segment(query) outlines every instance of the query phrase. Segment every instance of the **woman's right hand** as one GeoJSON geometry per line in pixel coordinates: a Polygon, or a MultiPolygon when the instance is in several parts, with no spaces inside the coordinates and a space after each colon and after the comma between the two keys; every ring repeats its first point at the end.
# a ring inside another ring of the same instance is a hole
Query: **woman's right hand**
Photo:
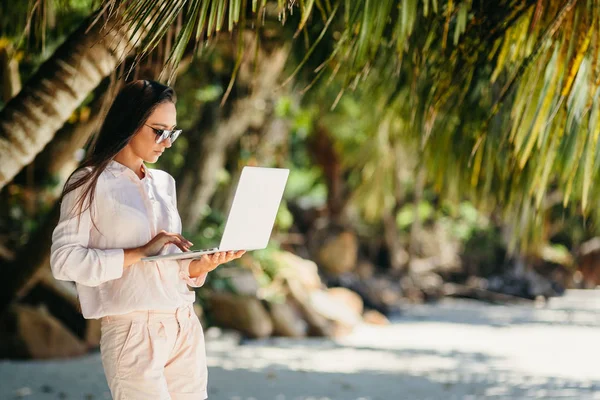
{"type": "Polygon", "coordinates": [[[174,244],[178,247],[184,252],[189,251],[189,248],[193,245],[190,241],[186,239],[181,235],[176,233],[172,233],[162,230],[152,239],[145,245],[140,248],[143,257],[148,257],[156,255],[168,244],[174,244]]]}

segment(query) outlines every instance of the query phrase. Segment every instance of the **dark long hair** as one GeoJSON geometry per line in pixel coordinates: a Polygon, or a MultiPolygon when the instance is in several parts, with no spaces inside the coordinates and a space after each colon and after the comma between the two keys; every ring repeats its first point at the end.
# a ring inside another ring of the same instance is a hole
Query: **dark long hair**
{"type": "Polygon", "coordinates": [[[88,155],[79,167],[72,173],[64,187],[61,198],[82,186],[85,188],[73,207],[78,209],[78,215],[91,207],[94,199],[96,186],[100,175],[117,154],[127,145],[132,138],[145,123],[157,106],[166,102],[176,103],[176,96],[174,90],[170,87],[154,81],[144,80],[136,80],[125,85],[116,96],[107,114],[97,138],[88,155]],[[80,178],[71,182],[71,177],[81,171],[83,172],[80,178]]]}

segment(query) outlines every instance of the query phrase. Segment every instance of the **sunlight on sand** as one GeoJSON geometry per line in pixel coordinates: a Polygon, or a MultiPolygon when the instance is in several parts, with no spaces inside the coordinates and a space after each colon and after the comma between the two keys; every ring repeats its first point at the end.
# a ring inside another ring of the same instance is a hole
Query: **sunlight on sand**
{"type": "MultiPolygon", "coordinates": [[[[583,294],[576,292],[562,299],[553,300],[545,308],[493,306],[470,301],[446,301],[436,305],[413,306],[405,310],[401,317],[388,327],[361,325],[350,335],[335,341],[318,338],[297,340],[282,338],[243,341],[239,345],[239,335],[210,328],[206,333],[209,373],[209,400],[385,400],[408,399],[423,400],[512,399],[600,399],[600,370],[595,365],[600,357],[600,348],[594,345],[600,335],[600,308],[592,306],[598,293],[583,294]]],[[[103,375],[99,354],[95,353],[75,360],[49,361],[0,361],[0,399],[81,399],[90,400],[110,398],[103,375]]]]}

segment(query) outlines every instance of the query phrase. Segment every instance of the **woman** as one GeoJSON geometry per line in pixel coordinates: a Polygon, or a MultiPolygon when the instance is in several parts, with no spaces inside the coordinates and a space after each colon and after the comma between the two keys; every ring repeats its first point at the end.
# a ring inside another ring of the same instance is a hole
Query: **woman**
{"type": "Polygon", "coordinates": [[[202,286],[208,273],[219,265],[240,257],[244,252],[218,253],[193,260],[142,262],[141,257],[187,251],[192,244],[181,235],[181,221],[177,211],[174,179],[164,171],[146,168],[143,162],[154,163],[181,133],[176,127],[175,93],[172,89],[157,82],[141,80],[129,83],[118,94],[107,115],[94,147],[89,156],[69,179],[63,191],[60,220],[54,231],[51,252],[51,268],[56,279],[75,281],[84,318],[101,319],[101,355],[106,378],[114,399],[207,399],[207,369],[202,328],[193,310],[195,293],[187,288],[202,286]]]}

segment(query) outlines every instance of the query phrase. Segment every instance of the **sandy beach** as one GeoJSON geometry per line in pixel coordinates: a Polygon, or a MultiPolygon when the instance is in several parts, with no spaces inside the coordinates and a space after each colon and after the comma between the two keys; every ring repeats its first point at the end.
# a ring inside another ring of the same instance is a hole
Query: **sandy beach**
{"type": "MultiPolygon", "coordinates": [[[[240,341],[237,334],[210,328],[206,333],[209,368],[209,400],[371,400],[406,399],[440,400],[459,399],[600,399],[600,369],[595,366],[600,357],[600,347],[592,345],[600,335],[600,292],[570,291],[565,297],[553,299],[543,307],[527,306],[495,306],[467,300],[447,300],[435,305],[410,306],[389,326],[382,327],[366,325],[359,326],[352,334],[339,340],[311,339],[294,340],[281,338],[240,341]]],[[[0,361],[0,399],[111,399],[102,371],[99,352],[78,359],[45,361],[0,361]]]]}

